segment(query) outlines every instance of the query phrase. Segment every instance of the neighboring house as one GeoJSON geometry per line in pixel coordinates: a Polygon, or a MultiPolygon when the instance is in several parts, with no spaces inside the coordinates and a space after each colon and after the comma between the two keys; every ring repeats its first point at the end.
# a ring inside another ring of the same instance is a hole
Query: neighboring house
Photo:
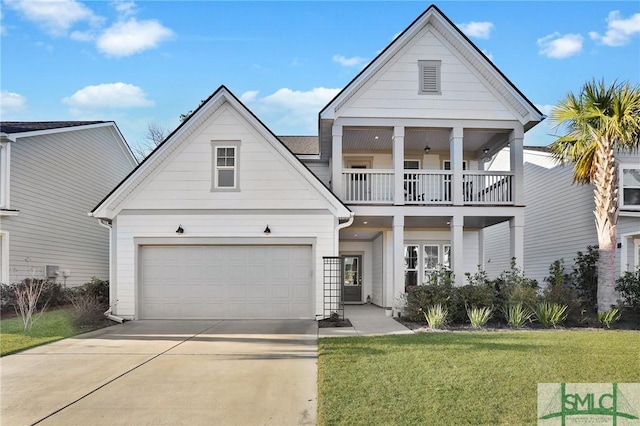
{"type": "Polygon", "coordinates": [[[109,232],[86,213],[138,164],[114,122],[94,121],[73,122],[0,122],[0,283],[17,283],[28,277],[49,278],[70,286],[84,284],[94,276],[107,280],[109,269],[109,232]]]}
{"type": "MultiPolygon", "coordinates": [[[[594,186],[573,184],[573,164],[560,165],[545,147],[526,147],[524,156],[525,200],[524,257],[524,269],[526,276],[537,280],[540,285],[544,285],[544,278],[549,277],[549,267],[555,260],[564,259],[566,272],[571,273],[578,250],[586,254],[588,245],[594,246],[598,244],[594,214],[594,186]]],[[[640,155],[636,153],[616,153],[620,176],[620,209],[618,223],[618,275],[640,266],[640,155]]],[[[503,223],[485,230],[484,267],[491,278],[509,267],[510,256],[501,243],[508,231],[503,223]]],[[[509,159],[509,148],[505,148],[493,158],[488,169],[501,168],[509,159]]]]}
{"type": "Polygon", "coordinates": [[[440,263],[453,269],[457,283],[464,283],[464,272],[473,272],[482,261],[483,228],[500,223],[508,223],[511,231],[505,240],[510,255],[522,260],[524,204],[523,159],[523,134],[543,119],[543,115],[437,7],[431,5],[319,112],[319,137],[277,137],[222,85],[148,157],[141,165],[91,212],[95,217],[112,228],[111,297],[115,314],[127,318],[316,318],[326,315],[325,293],[335,278],[335,268],[326,257],[344,256],[344,302],[396,307],[407,286],[425,283],[440,263]],[[505,170],[483,171],[484,160],[509,144],[513,149],[505,170]]]}

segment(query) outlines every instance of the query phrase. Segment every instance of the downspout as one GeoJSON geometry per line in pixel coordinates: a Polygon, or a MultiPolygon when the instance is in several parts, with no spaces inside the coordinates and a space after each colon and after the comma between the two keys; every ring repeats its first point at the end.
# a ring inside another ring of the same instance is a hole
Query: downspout
{"type": "Polygon", "coordinates": [[[348,221],[341,223],[338,224],[335,229],[334,244],[334,252],[337,257],[339,254],[339,234],[340,230],[350,226],[353,224],[355,216],[354,212],[350,212],[350,216],[348,220],[348,221]]]}
{"type": "MultiPolygon", "coordinates": [[[[111,287],[112,279],[111,275],[112,269],[112,252],[111,248],[112,242],[112,225],[110,220],[102,219],[98,218],[98,223],[103,227],[109,229],[109,280],[109,284],[111,287]]],[[[108,310],[104,312],[105,317],[111,320],[119,323],[123,323],[124,319],[120,317],[116,316],[112,314],[112,308],[117,301],[110,305],[108,310]]]]}

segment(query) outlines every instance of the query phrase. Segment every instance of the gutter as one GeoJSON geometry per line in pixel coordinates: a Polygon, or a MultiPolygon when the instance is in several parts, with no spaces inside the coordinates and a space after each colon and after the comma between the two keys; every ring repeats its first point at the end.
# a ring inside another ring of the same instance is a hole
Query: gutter
{"type": "Polygon", "coordinates": [[[340,230],[350,226],[354,223],[355,213],[351,211],[350,214],[348,221],[338,224],[335,229],[334,244],[334,252],[337,257],[339,254],[339,232],[340,230]]]}
{"type": "MultiPolygon", "coordinates": [[[[112,254],[111,246],[112,242],[112,224],[111,220],[98,218],[99,225],[105,228],[109,229],[109,271],[110,299],[113,299],[111,288],[112,254]]],[[[105,317],[111,320],[122,324],[125,320],[123,318],[116,316],[112,314],[112,307],[117,303],[117,299],[113,304],[110,305],[108,310],[104,313],[105,317]]],[[[89,214],[91,217],[92,215],[90,212],[89,214]]]]}

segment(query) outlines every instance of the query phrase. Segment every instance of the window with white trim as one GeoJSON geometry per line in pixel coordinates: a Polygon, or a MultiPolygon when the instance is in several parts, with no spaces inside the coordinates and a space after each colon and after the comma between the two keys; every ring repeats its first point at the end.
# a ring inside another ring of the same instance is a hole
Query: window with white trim
{"type": "Polygon", "coordinates": [[[405,245],[404,250],[404,261],[405,283],[405,291],[407,291],[409,286],[414,286],[418,285],[419,255],[418,256],[420,245],[405,245]]]}
{"type": "Polygon", "coordinates": [[[212,161],[213,165],[212,170],[212,191],[239,190],[238,168],[239,164],[239,142],[235,141],[213,141],[212,144],[213,157],[212,161]]]}
{"type": "Polygon", "coordinates": [[[440,257],[439,256],[440,249],[438,245],[423,245],[423,284],[432,284],[432,275],[438,270],[440,257]]]}
{"type": "Polygon", "coordinates": [[[418,77],[419,83],[419,94],[441,94],[441,61],[437,60],[418,60],[419,75],[418,77]]]}
{"type": "Polygon", "coordinates": [[[640,209],[640,167],[636,166],[630,166],[620,165],[620,183],[622,196],[620,201],[620,207],[628,209],[640,209]]]}
{"type": "Polygon", "coordinates": [[[451,262],[451,244],[430,243],[426,242],[422,244],[406,244],[404,247],[404,262],[405,292],[410,287],[418,285],[424,285],[435,284],[433,275],[442,269],[450,270],[451,262]]]}

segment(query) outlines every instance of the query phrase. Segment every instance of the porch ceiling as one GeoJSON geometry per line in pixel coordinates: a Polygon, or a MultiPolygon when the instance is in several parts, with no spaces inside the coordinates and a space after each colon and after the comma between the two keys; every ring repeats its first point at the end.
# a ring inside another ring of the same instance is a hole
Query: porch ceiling
{"type": "MultiPolygon", "coordinates": [[[[354,152],[388,152],[392,150],[393,128],[344,128],[343,135],[343,150],[354,152]]],[[[427,145],[434,151],[449,151],[449,145],[450,129],[436,128],[405,128],[405,151],[410,152],[423,151],[427,145]]],[[[479,151],[485,148],[498,149],[507,144],[510,129],[465,129],[463,139],[464,151],[479,151]]]]}
{"type": "MultiPolygon", "coordinates": [[[[363,240],[368,241],[373,239],[382,231],[392,229],[393,222],[393,218],[389,216],[356,216],[354,222],[351,226],[340,231],[340,240],[363,240]]],[[[451,216],[406,216],[404,230],[418,230],[429,229],[448,230],[450,227],[451,216]]],[[[502,217],[494,216],[464,216],[464,228],[469,229],[480,229],[500,223],[511,219],[507,216],[502,217]]]]}

